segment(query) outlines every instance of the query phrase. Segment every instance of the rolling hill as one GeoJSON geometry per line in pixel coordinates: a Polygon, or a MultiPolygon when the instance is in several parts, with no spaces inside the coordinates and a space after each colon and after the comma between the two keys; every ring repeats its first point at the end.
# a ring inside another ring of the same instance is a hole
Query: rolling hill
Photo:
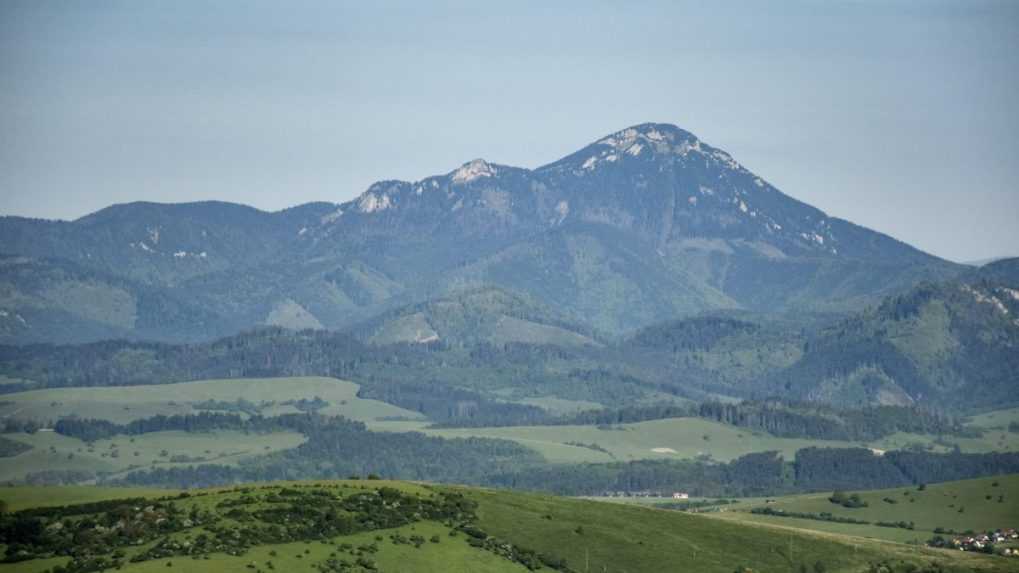
{"type": "Polygon", "coordinates": [[[657,572],[682,568],[695,571],[728,573],[746,566],[758,571],[810,569],[850,573],[886,564],[890,571],[1015,571],[1008,560],[965,553],[916,548],[844,536],[728,522],[691,514],[547,496],[413,483],[357,480],[353,481],[292,483],[183,492],[124,489],[119,496],[108,490],[13,488],[0,491],[0,495],[16,512],[3,515],[2,540],[18,562],[0,564],[0,571],[43,571],[58,566],[86,572],[115,566],[127,572],[183,570],[192,571],[444,571],[503,572],[537,570],[572,572],[603,571],[657,572]],[[87,545],[78,531],[92,529],[87,545]],[[47,503],[21,501],[44,495],[47,503]]]}

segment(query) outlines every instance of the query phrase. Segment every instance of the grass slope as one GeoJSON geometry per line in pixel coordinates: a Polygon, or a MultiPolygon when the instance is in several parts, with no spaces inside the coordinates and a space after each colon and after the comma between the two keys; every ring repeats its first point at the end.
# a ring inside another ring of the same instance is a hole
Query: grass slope
{"type": "MultiPolygon", "coordinates": [[[[699,515],[634,506],[521,494],[498,491],[473,494],[481,503],[479,513],[481,527],[491,533],[543,551],[553,551],[566,558],[572,567],[580,571],[686,571],[728,573],[745,564],[757,571],[795,571],[801,563],[810,567],[821,561],[828,571],[865,571],[868,563],[890,558],[910,558],[918,563],[944,559],[942,552],[895,545],[847,537],[740,525],[699,515]]],[[[982,559],[966,559],[967,566],[997,566],[982,559]]]]}
{"type": "Polygon", "coordinates": [[[755,500],[728,506],[717,515],[726,519],[778,524],[811,530],[835,532],[896,541],[927,540],[934,535],[933,530],[938,527],[962,532],[968,530],[980,531],[1019,527],[1019,474],[927,485],[922,491],[915,487],[856,492],[869,506],[860,508],[846,508],[828,501],[831,492],[771,498],[775,501],[755,500]],[[755,507],[769,507],[776,510],[816,514],[826,512],[841,517],[847,517],[873,522],[915,522],[915,531],[871,525],[841,524],[814,520],[751,514],[746,512],[755,507]],[[897,502],[886,502],[886,498],[897,502]]]}

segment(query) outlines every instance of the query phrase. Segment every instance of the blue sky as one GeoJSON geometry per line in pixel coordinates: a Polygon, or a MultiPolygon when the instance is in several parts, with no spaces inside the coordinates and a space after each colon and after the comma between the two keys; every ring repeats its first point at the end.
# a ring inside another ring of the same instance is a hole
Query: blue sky
{"type": "Polygon", "coordinates": [[[0,6],[0,213],[72,219],[109,204],[130,201],[228,200],[273,210],[312,200],[340,202],[355,197],[376,179],[414,179],[449,171],[473,157],[530,168],[553,161],[614,130],[647,121],[675,123],[733,154],[736,159],[787,193],[837,216],[871,227],[956,261],[1019,253],[1019,11],[1017,2],[745,2],[729,3],[521,2],[321,2],[57,2],[6,0],[0,6]]]}

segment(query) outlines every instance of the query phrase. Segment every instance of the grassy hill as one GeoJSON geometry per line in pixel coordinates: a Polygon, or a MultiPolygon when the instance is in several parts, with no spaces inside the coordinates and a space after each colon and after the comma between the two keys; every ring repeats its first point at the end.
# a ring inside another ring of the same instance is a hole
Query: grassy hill
{"type": "Polygon", "coordinates": [[[927,540],[935,534],[934,529],[951,530],[961,533],[967,530],[982,531],[1019,526],[1019,474],[927,485],[922,488],[915,487],[857,492],[867,507],[849,508],[833,503],[828,499],[833,492],[788,496],[747,501],[724,507],[725,511],[714,515],[729,520],[774,524],[811,530],[835,532],[896,541],[927,540]],[[829,513],[834,516],[871,522],[871,524],[850,524],[749,513],[753,508],[768,508],[778,511],[812,514],[829,513]],[[901,522],[913,522],[914,530],[873,525],[879,522],[901,522]]]}
{"type": "Polygon", "coordinates": [[[862,572],[878,562],[919,565],[940,564],[947,571],[996,571],[1019,570],[1001,558],[919,548],[871,540],[726,521],[693,514],[557,497],[389,481],[337,481],[293,483],[179,492],[126,489],[115,499],[116,490],[79,488],[1,488],[0,496],[14,512],[1,517],[5,542],[19,535],[21,562],[0,564],[0,572],[42,572],[74,562],[79,571],[97,570],[104,565],[129,573],[175,570],[256,572],[261,571],[507,572],[532,570],[585,572],[656,572],[677,570],[728,573],[748,565],[756,571],[824,570],[832,572],[862,572]],[[88,546],[79,532],[89,528],[88,546]]]}

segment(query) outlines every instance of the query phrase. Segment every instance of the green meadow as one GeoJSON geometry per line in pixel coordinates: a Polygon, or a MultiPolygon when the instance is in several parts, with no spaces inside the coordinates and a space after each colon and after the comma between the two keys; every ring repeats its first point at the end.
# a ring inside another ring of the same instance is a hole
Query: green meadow
{"type": "Polygon", "coordinates": [[[777,451],[790,461],[799,449],[812,446],[831,447],[865,447],[882,450],[922,447],[937,451],[949,451],[956,443],[963,452],[1011,451],[1019,448],[1019,434],[990,429],[980,438],[950,438],[940,441],[936,436],[898,433],[870,443],[775,437],[767,433],[736,427],[698,418],[671,418],[609,427],[583,426],[543,426],[440,429],[430,429],[422,422],[399,422],[378,425],[380,429],[418,430],[430,435],[445,437],[487,437],[513,440],[536,450],[550,462],[563,463],[624,461],[644,459],[676,459],[706,457],[719,461],[729,461],[751,452],[777,451]]]}
{"type": "Polygon", "coordinates": [[[936,527],[961,533],[968,530],[981,531],[1003,528],[1019,528],[1019,475],[1009,475],[926,485],[922,488],[910,487],[857,492],[867,507],[847,508],[829,501],[832,492],[786,496],[764,499],[756,499],[719,507],[719,512],[710,514],[728,520],[763,523],[903,542],[916,540],[925,541],[933,536],[936,527]],[[768,507],[777,510],[815,514],[826,512],[836,516],[872,522],[872,525],[847,524],[797,518],[752,514],[748,510],[755,508],[768,507]],[[915,530],[876,526],[874,522],[914,522],[915,530]]]}

